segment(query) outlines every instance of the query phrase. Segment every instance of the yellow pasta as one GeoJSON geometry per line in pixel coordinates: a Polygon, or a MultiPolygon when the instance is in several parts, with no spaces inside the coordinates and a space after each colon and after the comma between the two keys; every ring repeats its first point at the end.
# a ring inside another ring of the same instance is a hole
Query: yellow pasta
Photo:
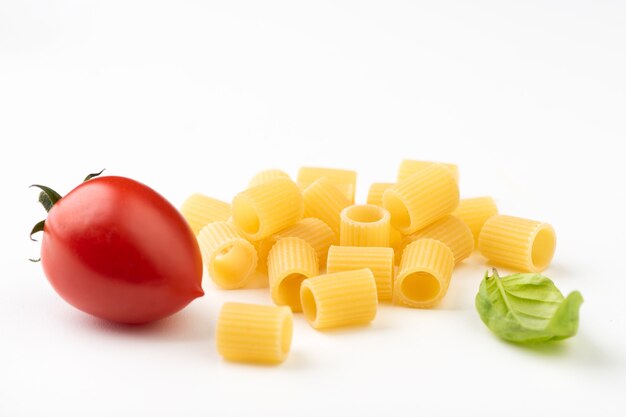
{"type": "Polygon", "coordinates": [[[226,221],[230,215],[230,204],[201,194],[196,193],[187,198],[181,207],[180,212],[189,224],[196,236],[202,228],[208,224],[215,221],[226,221]]]}
{"type": "Polygon", "coordinates": [[[315,181],[304,190],[303,194],[305,209],[305,217],[313,217],[321,219],[325,223],[333,230],[337,238],[339,237],[340,227],[340,214],[343,209],[351,204],[344,194],[334,185],[332,181],[325,177],[315,181]]]}
{"type": "Polygon", "coordinates": [[[373,205],[353,205],[343,209],[340,215],[340,245],[344,246],[385,247],[389,247],[390,229],[390,213],[382,207],[373,205]]]}
{"type": "Polygon", "coordinates": [[[286,359],[291,347],[293,328],[292,311],[286,306],[271,306],[228,302],[223,305],[217,321],[216,332],[216,341],[218,353],[229,361],[258,363],[263,364],[277,364],[282,362],[286,359]]]}
{"type": "Polygon", "coordinates": [[[394,265],[394,253],[393,249],[386,247],[366,247],[344,246],[331,246],[328,253],[327,268],[327,273],[331,273],[355,270],[365,268],[369,269],[373,273],[376,283],[378,301],[390,301],[392,297],[392,292],[394,265]]]}
{"type": "Polygon", "coordinates": [[[249,188],[254,187],[263,183],[279,178],[285,178],[290,179],[289,175],[283,171],[278,169],[269,169],[260,172],[255,175],[250,181],[248,186],[249,188]]]}
{"type": "Polygon", "coordinates": [[[259,240],[275,233],[299,221],[302,217],[304,209],[303,197],[297,185],[288,178],[277,178],[248,189],[236,195],[232,203],[232,212],[234,222],[249,240],[259,240]]]}
{"type": "Polygon", "coordinates": [[[451,250],[454,256],[456,265],[470,256],[474,248],[474,242],[472,233],[468,226],[461,220],[455,216],[451,215],[447,215],[413,234],[403,237],[402,249],[415,240],[422,238],[429,238],[438,240],[446,244],[451,250]]]}
{"type": "Polygon", "coordinates": [[[432,164],[410,176],[393,187],[385,191],[383,195],[383,205],[391,214],[391,225],[404,234],[410,234],[415,232],[451,212],[457,207],[459,200],[459,191],[458,186],[449,169],[440,164],[432,164]]]}
{"type": "Polygon", "coordinates": [[[478,246],[480,251],[490,262],[521,271],[534,272],[539,272],[548,267],[552,259],[556,245],[556,236],[553,228],[549,224],[517,217],[502,215],[495,215],[488,219],[484,224],[479,236],[478,246]]]}
{"type": "Polygon", "coordinates": [[[257,255],[254,246],[238,233],[237,229],[226,222],[213,222],[204,227],[198,235],[198,241],[204,261],[210,276],[217,285],[226,289],[242,288],[247,284],[256,268],[257,262],[257,255]]]}
{"type": "Polygon", "coordinates": [[[402,304],[410,307],[421,308],[430,308],[437,304],[447,293],[454,264],[454,256],[446,244],[434,239],[418,239],[407,246],[403,252],[402,259],[394,287],[394,297],[402,304]]]}
{"type": "Polygon", "coordinates": [[[355,198],[356,179],[357,175],[355,171],[339,169],[308,167],[302,167],[299,171],[297,181],[298,184],[302,190],[306,189],[308,187],[314,182],[320,178],[325,177],[338,188],[351,204],[354,204],[355,198]]]}
{"type": "Polygon", "coordinates": [[[375,279],[370,269],[357,270],[327,274],[305,280],[302,284],[300,293],[303,311],[306,319],[315,329],[322,329],[354,325],[367,324],[375,318],[377,309],[377,292],[375,279]]]}
{"type": "MultiPolygon", "coordinates": [[[[436,162],[427,161],[407,160],[403,160],[401,163],[398,171],[397,182],[403,181],[415,173],[431,165],[436,164],[436,162]]],[[[456,182],[458,183],[459,175],[458,166],[454,164],[448,163],[439,163],[446,167],[450,170],[456,182]]]]}
{"type": "MultiPolygon", "coordinates": [[[[389,225],[389,247],[393,249],[394,253],[395,253],[399,256],[402,255],[402,239],[404,235],[398,231],[395,227],[389,225]]],[[[400,258],[397,256],[396,261],[400,263],[400,258]]]]}
{"type": "Polygon", "coordinates": [[[302,311],[300,299],[300,286],[305,279],[319,275],[319,268],[317,255],[313,247],[304,240],[297,237],[289,237],[280,239],[276,242],[270,251],[268,257],[268,271],[271,295],[274,302],[279,305],[287,305],[295,312],[302,311]]]}
{"type": "Polygon", "coordinates": [[[303,239],[307,242],[315,249],[320,265],[325,265],[328,249],[335,239],[335,235],[332,229],[320,219],[316,218],[304,218],[293,225],[259,241],[254,242],[258,254],[259,260],[258,268],[262,270],[267,267],[267,256],[270,250],[278,239],[289,237],[297,237],[303,239]]]}
{"type": "Polygon", "coordinates": [[[372,183],[369,189],[367,200],[367,204],[374,205],[383,206],[382,200],[383,194],[387,189],[391,188],[396,184],[392,183],[372,183]]]}
{"type": "Polygon", "coordinates": [[[474,237],[475,246],[477,246],[479,234],[486,220],[499,213],[495,201],[490,197],[478,197],[474,198],[461,199],[456,209],[452,214],[459,218],[468,225],[474,237]]]}

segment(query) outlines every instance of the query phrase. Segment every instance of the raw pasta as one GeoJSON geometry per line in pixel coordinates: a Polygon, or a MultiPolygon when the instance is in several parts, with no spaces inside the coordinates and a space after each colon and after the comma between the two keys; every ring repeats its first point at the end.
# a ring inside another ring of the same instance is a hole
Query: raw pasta
{"type": "Polygon", "coordinates": [[[402,243],[402,250],[409,244],[414,241],[421,238],[429,238],[438,240],[445,243],[453,253],[456,265],[470,256],[474,248],[474,240],[470,229],[465,223],[455,216],[451,215],[447,215],[442,218],[420,230],[410,235],[404,236],[402,243]]]}
{"type": "Polygon", "coordinates": [[[397,294],[396,299],[402,304],[410,307],[423,308],[430,308],[437,304],[447,293],[454,264],[454,256],[446,244],[434,239],[418,239],[407,246],[403,253],[400,268],[394,286],[394,290],[397,294]]]}
{"type": "Polygon", "coordinates": [[[320,219],[316,218],[304,218],[293,225],[259,241],[254,242],[259,258],[258,268],[262,271],[267,268],[267,256],[270,250],[278,239],[289,237],[298,237],[305,240],[315,249],[320,265],[325,265],[328,249],[335,240],[335,235],[332,229],[320,219]]]}
{"type": "Polygon", "coordinates": [[[451,213],[457,206],[459,201],[459,191],[458,186],[449,169],[440,164],[432,164],[410,176],[392,188],[388,189],[383,195],[383,205],[391,214],[391,225],[404,234],[411,234],[444,216],[451,213]]]}
{"type": "Polygon", "coordinates": [[[297,237],[280,238],[273,246],[268,255],[268,272],[271,296],[274,302],[279,305],[287,305],[295,312],[302,311],[300,299],[300,286],[305,279],[319,275],[319,268],[317,255],[313,247],[304,240],[297,237]]]}
{"type": "Polygon", "coordinates": [[[461,199],[456,209],[452,214],[459,218],[468,225],[473,235],[476,248],[478,241],[478,237],[485,222],[491,217],[499,213],[495,202],[493,198],[487,196],[483,197],[461,199]]]}
{"type": "Polygon", "coordinates": [[[281,170],[277,169],[270,169],[259,172],[255,175],[250,181],[248,186],[249,188],[254,187],[263,183],[279,178],[290,178],[288,174],[281,170]]]}
{"type": "Polygon", "coordinates": [[[189,224],[196,236],[202,228],[208,224],[215,221],[225,221],[229,218],[231,209],[229,204],[225,202],[197,193],[187,198],[182,205],[180,212],[189,224]]]}
{"type": "Polygon", "coordinates": [[[392,297],[392,292],[394,265],[394,253],[393,249],[386,247],[366,247],[344,246],[331,246],[328,253],[327,269],[327,273],[331,273],[355,270],[365,268],[369,269],[374,276],[376,283],[377,293],[379,301],[390,301],[392,297]]]}
{"type": "Polygon", "coordinates": [[[551,225],[537,221],[505,215],[495,215],[488,219],[483,226],[479,236],[478,246],[481,253],[492,263],[527,272],[540,272],[548,267],[553,257],[556,245],[556,235],[551,225]]]}
{"type": "Polygon", "coordinates": [[[302,217],[304,209],[303,197],[297,185],[288,178],[277,178],[248,189],[236,195],[232,203],[233,221],[249,240],[259,240],[275,233],[299,221],[302,217]]]}
{"type": "MultiPolygon", "coordinates": [[[[403,160],[400,165],[398,171],[397,182],[400,182],[406,179],[413,174],[418,171],[436,163],[431,161],[403,160]]],[[[459,176],[458,166],[454,164],[448,163],[438,163],[448,168],[458,184],[459,176]]]]}
{"type": "Polygon", "coordinates": [[[388,211],[382,207],[373,205],[353,205],[343,209],[340,215],[341,220],[340,227],[340,245],[345,246],[361,246],[366,247],[370,246],[389,247],[390,231],[390,215],[388,211]]]}
{"type": "Polygon", "coordinates": [[[340,190],[345,197],[346,197],[350,204],[354,204],[355,198],[355,192],[357,172],[349,170],[325,168],[307,167],[302,167],[299,171],[297,181],[298,184],[302,190],[306,189],[308,187],[314,182],[320,178],[325,177],[340,190]]]}
{"type": "Polygon", "coordinates": [[[367,200],[367,204],[374,205],[383,206],[382,200],[383,194],[387,189],[391,188],[396,184],[392,183],[372,183],[369,189],[367,200]]]}
{"type": "Polygon", "coordinates": [[[370,269],[357,270],[327,274],[305,280],[301,287],[301,301],[305,317],[312,327],[318,329],[365,324],[369,323],[375,318],[377,309],[377,292],[375,279],[370,269]]]}
{"type": "Polygon", "coordinates": [[[313,217],[318,218],[328,225],[334,232],[338,240],[340,229],[340,214],[343,209],[351,204],[344,194],[334,185],[332,181],[325,177],[319,179],[314,182],[304,190],[303,194],[305,209],[305,217],[313,217]]]}
{"type": "Polygon", "coordinates": [[[235,227],[225,222],[213,222],[203,228],[198,235],[198,241],[204,262],[211,277],[216,284],[225,289],[243,288],[248,282],[256,268],[257,262],[257,254],[253,245],[240,235],[235,227]]]}
{"type": "Polygon", "coordinates": [[[216,332],[216,340],[218,353],[229,361],[258,363],[263,364],[277,364],[282,362],[286,359],[291,347],[293,328],[292,311],[286,306],[271,306],[228,302],[223,305],[218,318],[216,332]]]}

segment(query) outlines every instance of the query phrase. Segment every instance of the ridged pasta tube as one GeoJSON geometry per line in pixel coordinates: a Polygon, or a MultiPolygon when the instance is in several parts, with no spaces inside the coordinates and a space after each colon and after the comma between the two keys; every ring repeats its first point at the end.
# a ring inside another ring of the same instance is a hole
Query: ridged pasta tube
{"type": "MultiPolygon", "coordinates": [[[[400,182],[406,179],[418,171],[437,163],[430,161],[403,160],[400,165],[398,171],[397,181],[400,182]]],[[[456,182],[458,183],[459,175],[458,166],[454,164],[448,163],[439,163],[450,170],[456,182]]]]}
{"type": "Polygon", "coordinates": [[[267,169],[269,170],[264,170],[256,174],[249,182],[248,187],[250,188],[278,178],[285,178],[290,179],[289,175],[285,172],[281,170],[277,169],[267,169]]]}
{"type": "Polygon", "coordinates": [[[223,305],[217,321],[216,332],[216,340],[218,353],[228,361],[247,362],[265,364],[277,364],[283,362],[287,357],[291,347],[293,328],[292,311],[286,306],[271,306],[228,302],[223,305]]]}
{"type": "Polygon", "coordinates": [[[377,309],[377,292],[375,279],[370,269],[357,270],[327,274],[305,280],[301,287],[301,301],[305,317],[312,327],[318,329],[367,324],[375,318],[377,309]]]}
{"type": "Polygon", "coordinates": [[[396,298],[401,304],[417,308],[430,308],[437,304],[447,293],[454,265],[454,256],[448,246],[440,241],[432,239],[418,239],[407,246],[403,253],[401,263],[394,286],[396,298]]]}
{"type": "Polygon", "coordinates": [[[372,183],[368,191],[367,204],[383,206],[382,200],[384,192],[388,189],[393,187],[396,184],[392,183],[372,183]]]}
{"type": "Polygon", "coordinates": [[[556,245],[556,237],[555,232],[551,225],[542,222],[506,215],[495,215],[488,219],[484,224],[480,233],[478,244],[480,252],[492,263],[500,265],[521,271],[534,272],[540,272],[548,267],[553,257],[556,245]]]}
{"type": "Polygon", "coordinates": [[[198,193],[188,197],[181,206],[180,212],[187,221],[196,236],[202,228],[208,224],[215,221],[226,221],[230,215],[230,204],[198,193]]]}
{"type": "Polygon", "coordinates": [[[345,246],[380,247],[388,247],[390,236],[390,215],[388,211],[382,207],[374,205],[353,205],[343,209],[340,215],[341,220],[340,227],[340,245],[345,246]]]}
{"type": "Polygon", "coordinates": [[[343,209],[351,205],[347,197],[336,187],[332,181],[325,177],[315,181],[304,190],[303,194],[305,209],[305,217],[313,217],[321,219],[325,223],[333,230],[338,240],[340,229],[340,214],[343,209]]]}
{"type": "Polygon", "coordinates": [[[319,275],[319,268],[317,255],[313,247],[304,240],[297,237],[290,237],[280,239],[276,242],[270,251],[268,257],[268,271],[270,288],[270,292],[273,300],[276,304],[289,306],[295,312],[302,311],[300,299],[300,287],[303,281],[308,278],[319,275]]]}
{"type": "Polygon", "coordinates": [[[288,178],[277,178],[248,189],[241,192],[234,197],[232,204],[233,219],[238,228],[251,240],[259,240],[275,233],[299,221],[302,217],[304,209],[302,194],[296,184],[288,178]]]}
{"type": "Polygon", "coordinates": [[[328,253],[327,268],[327,273],[333,273],[367,268],[373,273],[376,283],[378,301],[390,301],[392,298],[393,274],[394,270],[394,253],[393,249],[386,247],[366,247],[344,246],[331,246],[328,253]]]}
{"type": "Polygon", "coordinates": [[[323,177],[327,178],[332,184],[336,186],[347,199],[350,204],[354,204],[357,173],[351,170],[311,167],[302,167],[299,171],[297,179],[297,182],[301,189],[304,190],[317,180],[323,177]]]}
{"type": "Polygon", "coordinates": [[[447,215],[420,230],[410,235],[404,236],[402,244],[402,249],[415,240],[422,238],[429,238],[438,240],[446,244],[451,250],[454,256],[456,265],[470,256],[474,248],[474,242],[472,233],[468,226],[461,220],[455,216],[451,215],[447,215]]]}
{"type": "Polygon", "coordinates": [[[474,237],[475,245],[477,248],[478,237],[485,222],[491,217],[499,213],[495,202],[492,197],[484,196],[486,197],[481,197],[461,199],[458,206],[452,214],[459,218],[468,225],[474,237]]]}
{"type": "Polygon", "coordinates": [[[459,191],[458,186],[449,169],[440,164],[433,164],[419,171],[400,182],[394,187],[386,191],[383,195],[383,205],[391,214],[391,225],[404,234],[411,234],[444,216],[451,213],[457,206],[459,201],[459,191]]]}
{"type": "Polygon", "coordinates": [[[311,217],[303,219],[293,225],[259,241],[254,242],[259,258],[258,269],[263,270],[267,268],[267,256],[270,250],[278,239],[289,237],[298,237],[305,240],[315,249],[320,265],[325,265],[328,249],[335,240],[335,235],[332,229],[320,219],[311,217]]]}
{"type": "Polygon", "coordinates": [[[225,289],[231,289],[242,288],[247,284],[256,268],[257,262],[257,254],[254,246],[241,235],[233,225],[225,222],[213,222],[204,227],[198,235],[198,241],[205,265],[213,281],[219,286],[225,289]]]}

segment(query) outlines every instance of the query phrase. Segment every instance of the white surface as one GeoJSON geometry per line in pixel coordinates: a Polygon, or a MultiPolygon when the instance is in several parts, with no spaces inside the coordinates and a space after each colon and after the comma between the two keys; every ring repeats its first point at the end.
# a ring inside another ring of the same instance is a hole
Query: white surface
{"type": "Polygon", "coordinates": [[[626,287],[622,258],[626,244],[623,153],[618,150],[626,135],[626,5],[620,1],[411,2],[316,2],[297,6],[292,2],[226,2],[216,6],[207,1],[4,1],[0,2],[0,138],[3,144],[0,179],[2,188],[0,310],[0,416],[96,416],[129,415],[161,416],[478,415],[625,415],[626,287]],[[584,295],[579,336],[561,344],[534,349],[502,343],[483,326],[472,304],[485,265],[478,254],[458,269],[444,303],[437,310],[423,311],[383,306],[371,327],[325,333],[316,332],[297,316],[291,356],[281,367],[258,367],[224,363],[215,352],[214,327],[220,305],[227,300],[270,302],[264,290],[222,292],[205,279],[206,295],[175,316],[147,327],[123,327],[100,322],[69,307],[52,291],[39,266],[26,260],[38,255],[38,245],[26,239],[30,227],[44,215],[29,184],[44,183],[65,194],[87,173],[106,167],[108,173],[140,179],[179,205],[189,193],[197,191],[228,200],[259,170],[276,166],[294,175],[301,164],[346,167],[359,170],[358,199],[364,200],[369,182],[392,180],[402,157],[458,162],[463,196],[493,195],[503,212],[552,222],[558,232],[558,251],[547,273],[565,293],[578,288],[584,295]]]}

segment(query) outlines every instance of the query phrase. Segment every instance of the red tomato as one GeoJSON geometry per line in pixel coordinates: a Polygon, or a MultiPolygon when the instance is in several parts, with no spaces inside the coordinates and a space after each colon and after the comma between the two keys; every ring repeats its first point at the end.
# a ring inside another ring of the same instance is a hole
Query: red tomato
{"type": "Polygon", "coordinates": [[[160,319],[179,311],[195,298],[204,295],[201,287],[202,261],[196,238],[185,220],[167,200],[147,186],[128,178],[108,176],[89,180],[81,184],[53,205],[45,222],[41,251],[41,261],[46,276],[58,294],[75,307],[94,316],[119,323],[144,323],[160,319]]]}

